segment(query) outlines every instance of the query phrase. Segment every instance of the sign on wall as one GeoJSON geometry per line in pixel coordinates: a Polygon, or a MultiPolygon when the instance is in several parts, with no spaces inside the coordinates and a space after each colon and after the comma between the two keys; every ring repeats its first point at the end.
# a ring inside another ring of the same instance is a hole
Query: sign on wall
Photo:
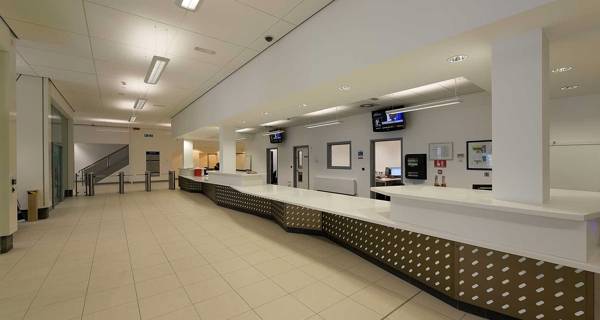
{"type": "Polygon", "coordinates": [[[406,154],[405,157],[405,178],[410,179],[427,180],[427,154],[406,154]]]}

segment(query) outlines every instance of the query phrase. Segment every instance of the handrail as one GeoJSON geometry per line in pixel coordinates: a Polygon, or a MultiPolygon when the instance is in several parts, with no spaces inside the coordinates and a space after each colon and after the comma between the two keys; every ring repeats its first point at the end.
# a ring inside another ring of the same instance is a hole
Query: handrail
{"type": "Polygon", "coordinates": [[[118,149],[103,157],[91,164],[82,169],[80,169],[80,172],[84,172],[88,169],[94,166],[103,161],[107,160],[111,156],[127,148],[129,148],[129,145],[126,145],[118,149]]]}

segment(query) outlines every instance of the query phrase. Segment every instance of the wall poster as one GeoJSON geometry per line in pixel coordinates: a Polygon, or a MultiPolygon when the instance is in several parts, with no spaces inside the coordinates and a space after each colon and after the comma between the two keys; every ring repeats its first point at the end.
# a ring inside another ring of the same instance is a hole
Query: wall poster
{"type": "Polygon", "coordinates": [[[492,140],[480,140],[476,141],[466,141],[467,157],[467,170],[492,170],[492,140]]]}

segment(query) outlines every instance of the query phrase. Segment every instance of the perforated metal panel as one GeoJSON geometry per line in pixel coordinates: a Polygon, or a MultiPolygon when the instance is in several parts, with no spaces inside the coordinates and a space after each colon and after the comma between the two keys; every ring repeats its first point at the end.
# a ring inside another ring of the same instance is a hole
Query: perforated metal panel
{"type": "Polygon", "coordinates": [[[467,303],[522,319],[593,319],[593,277],[592,273],[555,264],[464,244],[457,244],[458,262],[457,291],[458,299],[467,303]]]}
{"type": "Polygon", "coordinates": [[[265,217],[272,217],[271,209],[271,202],[270,200],[247,194],[238,191],[228,186],[216,185],[215,188],[217,204],[221,206],[265,217]]]}
{"type": "Polygon", "coordinates": [[[278,223],[287,229],[306,230],[317,231],[321,230],[321,212],[303,207],[276,201],[272,201],[273,215],[278,223]]]}
{"type": "Polygon", "coordinates": [[[416,233],[375,224],[340,216],[323,213],[323,230],[327,235],[372,257],[384,264],[418,281],[435,290],[450,296],[454,296],[454,277],[455,273],[454,264],[454,242],[416,233]]]}
{"type": "Polygon", "coordinates": [[[186,178],[182,176],[179,176],[178,180],[178,184],[181,190],[187,191],[190,192],[198,193],[202,192],[202,183],[186,178]]]}
{"type": "Polygon", "coordinates": [[[216,203],[217,203],[216,192],[216,185],[207,183],[203,183],[202,186],[202,192],[212,201],[216,203]]]}

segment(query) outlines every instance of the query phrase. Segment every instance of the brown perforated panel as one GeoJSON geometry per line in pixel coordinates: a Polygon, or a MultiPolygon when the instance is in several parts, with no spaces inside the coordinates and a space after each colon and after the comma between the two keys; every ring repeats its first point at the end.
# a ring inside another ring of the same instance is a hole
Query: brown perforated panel
{"type": "Polygon", "coordinates": [[[272,217],[271,208],[271,202],[270,200],[258,197],[240,192],[228,186],[216,185],[216,201],[218,205],[229,208],[261,216],[268,217],[272,217]]]}
{"type": "Polygon", "coordinates": [[[285,228],[289,228],[299,230],[306,230],[317,231],[321,230],[321,212],[303,207],[276,201],[272,201],[273,215],[277,222],[285,228]]]}
{"type": "Polygon", "coordinates": [[[202,192],[212,201],[216,203],[217,202],[216,197],[216,185],[207,183],[203,183],[202,186],[202,192]]]}
{"type": "Polygon", "coordinates": [[[465,302],[521,319],[593,319],[593,285],[593,274],[580,270],[528,258],[464,244],[459,244],[457,249],[458,255],[458,299],[465,302]]]}
{"type": "Polygon", "coordinates": [[[190,192],[198,193],[202,192],[202,183],[186,178],[182,176],[179,176],[178,180],[178,184],[181,190],[187,191],[190,192]]]}
{"type": "Polygon", "coordinates": [[[438,291],[450,296],[454,296],[454,242],[403,230],[383,226],[345,217],[323,213],[323,231],[328,235],[336,240],[352,247],[409,276],[438,291]]]}

